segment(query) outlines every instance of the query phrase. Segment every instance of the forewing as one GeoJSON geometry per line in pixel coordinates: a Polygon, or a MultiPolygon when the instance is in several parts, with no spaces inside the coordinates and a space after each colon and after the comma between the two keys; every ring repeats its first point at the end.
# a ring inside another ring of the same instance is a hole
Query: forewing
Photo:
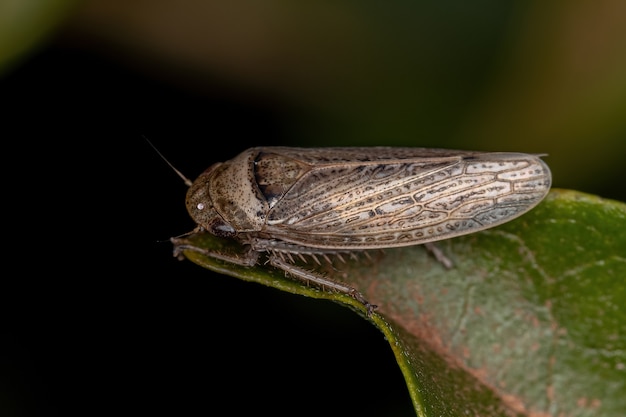
{"type": "MultiPolygon", "coordinates": [[[[310,166],[277,200],[268,214],[266,232],[275,239],[304,246],[326,249],[364,249],[411,245],[439,240],[491,227],[512,219],[531,209],[546,195],[550,185],[550,172],[544,162],[537,156],[513,153],[485,153],[413,148],[360,148],[364,150],[379,150],[370,155],[347,155],[335,149],[327,155],[304,156],[281,154],[301,161],[310,166]]],[[[355,152],[355,148],[347,148],[347,152],[355,152]]]]}

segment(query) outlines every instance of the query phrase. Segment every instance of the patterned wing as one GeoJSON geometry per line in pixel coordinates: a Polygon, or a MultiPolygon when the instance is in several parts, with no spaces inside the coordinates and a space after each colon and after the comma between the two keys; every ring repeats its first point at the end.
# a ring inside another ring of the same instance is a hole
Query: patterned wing
{"type": "Polygon", "coordinates": [[[485,153],[415,148],[337,148],[305,150],[301,149],[281,148],[276,154],[267,153],[259,159],[271,160],[275,154],[283,167],[285,160],[291,161],[292,169],[284,169],[290,180],[279,181],[280,173],[273,181],[283,185],[278,189],[274,189],[264,231],[274,239],[298,245],[323,249],[365,249],[412,245],[444,239],[488,228],[506,222],[530,210],[544,198],[550,188],[551,178],[547,165],[537,156],[517,153],[485,153]]]}

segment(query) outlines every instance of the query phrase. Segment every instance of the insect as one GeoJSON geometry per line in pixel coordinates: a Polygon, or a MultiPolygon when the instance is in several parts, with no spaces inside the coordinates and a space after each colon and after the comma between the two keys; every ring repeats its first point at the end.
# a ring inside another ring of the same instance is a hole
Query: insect
{"type": "MultiPolygon", "coordinates": [[[[216,253],[205,254],[230,262],[247,266],[254,266],[264,252],[270,264],[297,279],[352,296],[366,307],[368,314],[376,308],[356,289],[296,265],[294,258],[334,255],[359,251],[425,244],[490,228],[512,220],[533,208],[547,195],[551,184],[551,171],[539,155],[498,152],[480,152],[424,148],[374,147],[304,148],[282,147],[256,147],[244,151],[229,161],[212,165],[191,184],[186,197],[187,210],[197,225],[195,232],[207,232],[220,237],[233,239],[248,247],[247,255],[238,257],[216,253]]],[[[207,251],[183,243],[181,239],[173,238],[176,256],[184,250],[207,251]]]]}

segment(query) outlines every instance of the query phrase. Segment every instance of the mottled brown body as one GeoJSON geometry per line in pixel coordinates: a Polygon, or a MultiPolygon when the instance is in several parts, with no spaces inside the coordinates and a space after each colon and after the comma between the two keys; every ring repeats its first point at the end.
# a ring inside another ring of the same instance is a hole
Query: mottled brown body
{"type": "Polygon", "coordinates": [[[320,254],[387,248],[427,243],[486,229],[514,219],[536,206],[548,193],[552,181],[549,169],[539,156],[520,153],[492,153],[423,148],[312,148],[260,147],[246,150],[230,161],[214,164],[194,181],[187,194],[187,208],[199,229],[223,237],[229,237],[250,245],[251,257],[247,260],[228,259],[241,264],[254,264],[260,252],[268,252],[272,264],[302,279],[351,294],[371,308],[365,299],[353,289],[336,283],[340,288],[332,287],[332,282],[310,272],[285,263],[285,255],[320,254]]]}

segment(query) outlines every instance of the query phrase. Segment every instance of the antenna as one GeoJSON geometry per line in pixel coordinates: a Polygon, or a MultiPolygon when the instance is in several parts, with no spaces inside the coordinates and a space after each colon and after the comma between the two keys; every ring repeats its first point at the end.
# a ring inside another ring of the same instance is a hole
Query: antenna
{"type": "Polygon", "coordinates": [[[189,187],[191,187],[192,183],[192,181],[190,180],[176,168],[168,160],[145,135],[141,135],[146,141],[155,151],[168,165],[179,177],[183,179],[184,183],[189,187]]]}

